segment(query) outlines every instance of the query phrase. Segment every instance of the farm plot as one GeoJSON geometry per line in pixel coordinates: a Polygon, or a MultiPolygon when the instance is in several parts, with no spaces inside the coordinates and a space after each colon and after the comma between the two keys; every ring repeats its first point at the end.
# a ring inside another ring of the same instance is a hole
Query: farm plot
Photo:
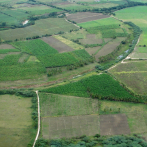
{"type": "Polygon", "coordinates": [[[30,7],[21,7],[18,9],[22,9],[29,12],[30,14],[35,15],[40,15],[48,13],[57,12],[63,11],[55,8],[52,8],[48,6],[40,5],[33,5],[30,7]]]}
{"type": "Polygon", "coordinates": [[[17,146],[22,147],[26,147],[29,142],[33,139],[32,136],[32,132],[30,131],[32,128],[32,123],[31,112],[32,114],[31,105],[32,105],[31,100],[30,98],[22,98],[17,96],[11,95],[13,96],[7,95],[1,95],[0,98],[0,132],[1,138],[0,136],[1,147],[15,147],[17,146]]]}
{"type": "Polygon", "coordinates": [[[6,44],[0,44],[0,49],[15,49],[12,45],[6,44]]]}
{"type": "Polygon", "coordinates": [[[41,101],[41,113],[42,111],[41,116],[44,117],[63,116],[67,116],[72,115],[70,116],[79,115],[85,115],[94,114],[98,114],[98,100],[96,99],[85,98],[69,96],[50,94],[40,93],[41,101]]]}
{"type": "Polygon", "coordinates": [[[110,17],[109,15],[105,15],[98,13],[84,12],[80,12],[78,13],[72,14],[68,14],[67,17],[67,19],[74,21],[78,23],[82,23],[90,21],[97,20],[110,17]]]}
{"type": "Polygon", "coordinates": [[[102,44],[103,42],[101,38],[97,38],[96,34],[87,34],[85,39],[79,39],[79,42],[83,44],[102,44]]]}
{"type": "Polygon", "coordinates": [[[74,49],[64,43],[57,39],[51,36],[52,37],[44,37],[40,40],[42,40],[48,44],[52,47],[56,49],[59,53],[67,52],[74,51],[74,49]]]}
{"type": "Polygon", "coordinates": [[[73,42],[58,35],[56,35],[53,37],[59,40],[72,48],[76,50],[80,49],[84,49],[84,47],[83,46],[73,42]]]}
{"type": "Polygon", "coordinates": [[[120,4],[113,3],[109,2],[111,3],[103,3],[90,5],[91,7],[98,8],[108,8],[118,6],[120,4]]]}
{"type": "Polygon", "coordinates": [[[117,79],[123,83],[130,89],[136,93],[139,94],[146,94],[147,82],[146,83],[147,79],[147,70],[146,72],[147,66],[146,68],[147,64],[147,61],[131,61],[129,62],[124,64],[120,64],[114,68],[109,71],[117,78],[117,79]]]}
{"type": "Polygon", "coordinates": [[[52,34],[59,33],[60,31],[64,32],[68,32],[68,31],[77,29],[78,28],[74,25],[65,21],[65,19],[61,18],[47,18],[49,19],[45,19],[37,20],[35,23],[35,25],[30,26],[23,28],[12,29],[8,30],[0,31],[0,37],[4,40],[10,40],[21,39],[25,39],[29,37],[38,36],[40,36],[48,34],[52,34]],[[59,22],[61,23],[58,23],[59,22]]]}
{"type": "Polygon", "coordinates": [[[126,116],[127,117],[127,121],[130,129],[129,129],[131,134],[136,133],[138,134],[147,132],[146,129],[147,131],[147,113],[146,109],[147,109],[146,105],[142,104],[132,103],[127,102],[105,101],[99,101],[100,104],[101,102],[101,106],[100,110],[102,113],[109,114],[114,114],[118,113],[118,115],[122,115],[122,114],[126,116]]]}
{"type": "Polygon", "coordinates": [[[116,114],[112,115],[101,115],[100,118],[100,134],[103,135],[117,135],[126,134],[130,134],[130,130],[128,125],[127,118],[125,114],[116,114]]]}
{"type": "Polygon", "coordinates": [[[51,139],[64,138],[62,137],[68,138],[85,135],[90,136],[97,134],[99,134],[99,116],[97,115],[85,115],[81,116],[77,116],[59,117],[54,117],[42,118],[42,123],[43,123],[42,127],[43,137],[46,139],[51,139]]]}
{"type": "MultiPolygon", "coordinates": [[[[96,46],[98,47],[88,48],[84,49],[91,55],[94,55],[99,49],[100,51],[101,46],[96,46]]],[[[97,60],[97,59],[96,58],[96,60],[97,60]]]]}

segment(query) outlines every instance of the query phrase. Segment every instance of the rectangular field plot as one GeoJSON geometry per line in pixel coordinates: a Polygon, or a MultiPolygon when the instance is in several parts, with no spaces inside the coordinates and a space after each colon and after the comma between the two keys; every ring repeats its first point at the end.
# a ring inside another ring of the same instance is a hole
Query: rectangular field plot
{"type": "Polygon", "coordinates": [[[52,47],[54,48],[60,53],[67,52],[75,50],[64,43],[57,39],[53,37],[44,37],[40,40],[42,40],[48,44],[52,47]]]}
{"type": "Polygon", "coordinates": [[[67,17],[67,19],[74,21],[78,23],[81,23],[90,21],[106,18],[110,16],[101,14],[97,13],[85,12],[80,12],[78,13],[72,14],[68,14],[67,17]]]}
{"type": "Polygon", "coordinates": [[[127,118],[125,114],[116,114],[114,115],[101,115],[100,118],[100,134],[103,135],[115,135],[126,134],[130,134],[130,131],[129,126],[127,120],[127,118]]]}
{"type": "Polygon", "coordinates": [[[42,118],[42,133],[44,138],[47,139],[54,139],[61,138],[65,137],[68,138],[85,135],[90,136],[97,134],[99,134],[99,116],[97,115],[85,115],[81,116],[77,115],[79,116],[57,117],[52,117],[42,118]]]}
{"type": "Polygon", "coordinates": [[[71,30],[74,30],[78,28],[74,25],[65,21],[65,19],[61,18],[49,18],[47,19],[42,19],[35,21],[35,25],[30,26],[23,28],[12,29],[1,31],[0,32],[0,37],[4,40],[9,40],[22,39],[26,39],[27,37],[40,36],[48,34],[54,34],[60,32],[60,31],[67,32],[71,30]]]}
{"type": "Polygon", "coordinates": [[[22,98],[17,96],[11,95],[1,95],[0,98],[0,137],[1,147],[26,147],[29,142],[30,142],[32,138],[32,134],[30,130],[32,129],[32,125],[31,112],[32,112],[31,107],[31,99],[29,98],[22,98]]]}
{"type": "Polygon", "coordinates": [[[51,94],[42,94],[41,92],[40,96],[42,100],[41,104],[42,116],[42,117],[55,116],[60,116],[77,115],[95,114],[98,114],[98,100],[95,99],[83,98],[68,96],[57,95],[51,94]]]}

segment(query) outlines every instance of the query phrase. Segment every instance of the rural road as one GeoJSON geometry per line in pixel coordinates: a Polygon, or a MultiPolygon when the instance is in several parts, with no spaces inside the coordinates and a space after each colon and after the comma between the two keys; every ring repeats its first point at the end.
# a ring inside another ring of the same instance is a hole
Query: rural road
{"type": "Polygon", "coordinates": [[[40,109],[39,98],[38,91],[39,90],[35,91],[37,95],[38,103],[38,129],[35,140],[33,146],[34,147],[35,147],[36,142],[38,138],[40,130],[40,109]]]}

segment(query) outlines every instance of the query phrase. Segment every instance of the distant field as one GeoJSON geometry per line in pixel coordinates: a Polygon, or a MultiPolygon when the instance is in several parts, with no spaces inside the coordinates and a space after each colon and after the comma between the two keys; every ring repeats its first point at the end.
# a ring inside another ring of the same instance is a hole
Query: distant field
{"type": "Polygon", "coordinates": [[[109,3],[105,2],[107,3],[94,4],[89,6],[96,8],[108,8],[118,6],[118,4],[113,3],[109,3]]]}
{"type": "Polygon", "coordinates": [[[146,85],[147,81],[147,61],[141,61],[137,60],[139,61],[131,61],[127,63],[123,64],[120,64],[114,68],[113,67],[110,71],[117,79],[123,83],[129,88],[133,91],[138,94],[146,94],[147,84],[146,85]]]}
{"type": "Polygon", "coordinates": [[[147,47],[136,47],[132,54],[129,55],[130,58],[133,58],[144,59],[142,58],[146,59],[147,57],[147,47]]]}
{"type": "Polygon", "coordinates": [[[130,21],[137,25],[138,26],[143,30],[143,33],[142,34],[138,45],[147,45],[147,30],[146,26],[147,22],[146,19],[147,21],[147,6],[136,6],[138,7],[127,8],[116,12],[116,17],[125,21],[130,21]]]}
{"type": "Polygon", "coordinates": [[[73,29],[77,29],[77,27],[72,24],[65,21],[65,19],[61,18],[47,18],[49,19],[45,19],[37,20],[35,23],[35,25],[30,26],[23,28],[12,29],[3,31],[0,31],[0,36],[3,40],[7,40],[24,39],[28,37],[39,36],[41,36],[47,34],[52,34],[57,33],[61,31],[63,31],[67,32],[73,29]],[[61,23],[58,23],[59,22],[61,23]],[[49,26],[51,27],[48,27],[49,26]]]}
{"type": "Polygon", "coordinates": [[[1,147],[15,147],[17,146],[22,147],[26,147],[29,142],[31,141],[32,137],[31,131],[30,131],[32,128],[32,123],[31,112],[32,114],[31,105],[32,105],[31,100],[30,98],[22,98],[18,96],[10,95],[1,95],[0,98],[0,126],[1,138],[0,136],[1,147]]]}
{"type": "Polygon", "coordinates": [[[18,9],[22,9],[29,12],[30,14],[35,15],[39,15],[48,13],[57,12],[63,11],[55,8],[52,8],[47,6],[41,5],[37,5],[33,6],[32,4],[32,7],[21,7],[18,9]]]}
{"type": "Polygon", "coordinates": [[[74,21],[78,23],[82,23],[95,20],[101,19],[109,17],[109,15],[104,15],[100,13],[96,13],[86,12],[80,12],[73,14],[69,14],[67,15],[67,19],[74,21]]]}

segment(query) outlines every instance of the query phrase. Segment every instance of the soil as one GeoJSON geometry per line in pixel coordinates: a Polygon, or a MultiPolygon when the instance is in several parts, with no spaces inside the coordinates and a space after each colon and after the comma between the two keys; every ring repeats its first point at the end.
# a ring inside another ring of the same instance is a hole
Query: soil
{"type": "Polygon", "coordinates": [[[0,49],[15,49],[12,45],[6,44],[0,44],[0,49]]]}

